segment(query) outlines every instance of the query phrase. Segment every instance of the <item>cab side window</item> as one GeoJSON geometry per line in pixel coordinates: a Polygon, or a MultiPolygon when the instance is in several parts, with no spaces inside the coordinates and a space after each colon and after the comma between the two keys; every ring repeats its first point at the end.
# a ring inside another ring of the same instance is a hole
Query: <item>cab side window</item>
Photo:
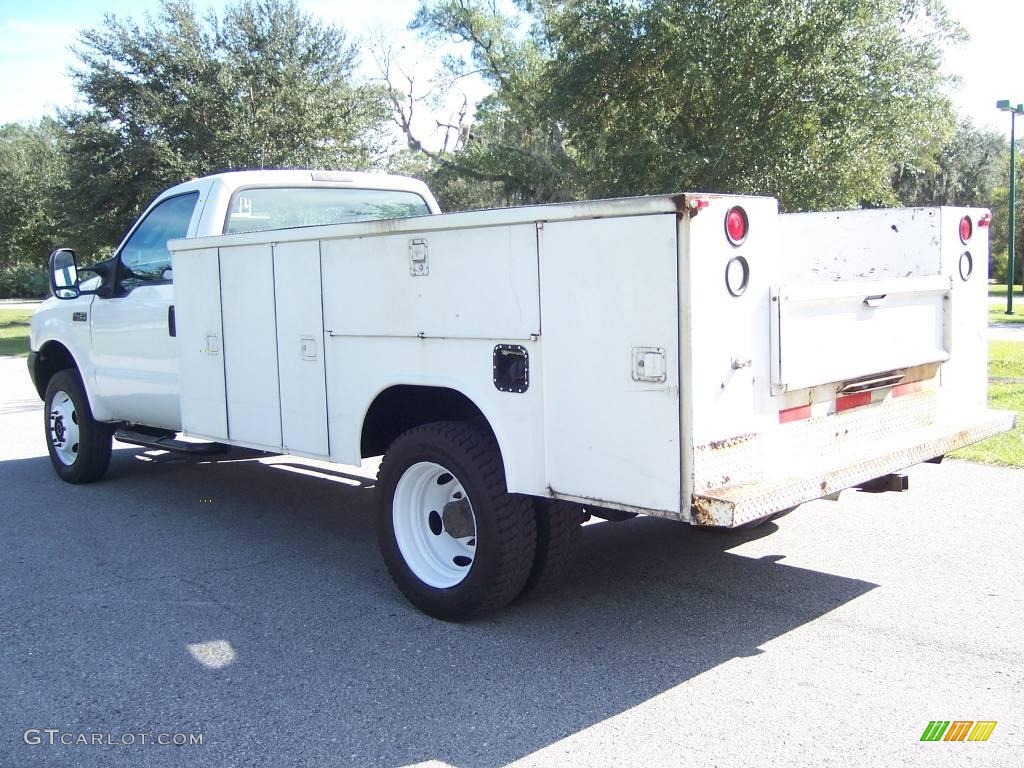
{"type": "Polygon", "coordinates": [[[143,283],[164,280],[164,272],[171,267],[171,257],[166,245],[169,240],[185,237],[199,196],[198,191],[167,198],[152,209],[134,231],[122,249],[120,255],[121,264],[125,267],[121,283],[124,290],[129,290],[143,283]]]}

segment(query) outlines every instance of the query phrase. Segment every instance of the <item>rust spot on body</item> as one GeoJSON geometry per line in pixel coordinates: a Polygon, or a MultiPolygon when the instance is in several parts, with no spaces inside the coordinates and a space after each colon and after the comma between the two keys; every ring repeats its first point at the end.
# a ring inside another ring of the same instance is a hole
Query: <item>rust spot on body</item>
{"type": "Polygon", "coordinates": [[[693,497],[692,511],[694,520],[697,525],[710,526],[718,525],[717,520],[712,510],[712,503],[709,499],[698,496],[693,497]]]}
{"type": "Polygon", "coordinates": [[[720,440],[712,441],[703,446],[712,450],[719,450],[733,447],[740,444],[747,442],[755,438],[758,434],[754,433],[747,433],[749,434],[740,435],[720,440]]]}
{"type": "MultiPolygon", "coordinates": [[[[691,498],[691,511],[694,524],[706,526],[723,526],[730,527],[734,525],[735,515],[735,502],[730,499],[728,492],[724,493],[727,489],[715,489],[712,495],[704,495],[694,494],[691,498]]],[[[727,490],[736,491],[736,487],[727,490]]]]}

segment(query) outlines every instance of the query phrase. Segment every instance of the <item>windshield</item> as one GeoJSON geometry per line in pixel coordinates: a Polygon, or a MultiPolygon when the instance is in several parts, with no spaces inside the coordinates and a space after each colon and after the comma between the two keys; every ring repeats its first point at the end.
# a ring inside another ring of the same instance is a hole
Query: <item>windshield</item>
{"type": "Polygon", "coordinates": [[[230,205],[224,232],[228,234],[277,229],[429,215],[430,211],[424,199],[415,193],[402,191],[321,187],[304,187],[282,188],[246,188],[235,193],[230,205]]]}

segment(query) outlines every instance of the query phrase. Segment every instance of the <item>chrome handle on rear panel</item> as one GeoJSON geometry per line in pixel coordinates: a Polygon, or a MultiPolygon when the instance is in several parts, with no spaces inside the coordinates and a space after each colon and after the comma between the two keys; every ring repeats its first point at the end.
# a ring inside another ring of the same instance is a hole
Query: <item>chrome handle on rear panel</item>
{"type": "Polygon", "coordinates": [[[905,378],[906,372],[902,369],[863,377],[844,382],[837,388],[837,395],[843,395],[868,392],[893,386],[899,383],[905,378]]]}

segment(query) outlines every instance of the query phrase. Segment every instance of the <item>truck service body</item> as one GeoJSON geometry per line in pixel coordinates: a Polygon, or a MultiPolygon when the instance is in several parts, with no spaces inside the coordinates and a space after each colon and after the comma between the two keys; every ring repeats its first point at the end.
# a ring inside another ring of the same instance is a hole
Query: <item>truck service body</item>
{"type": "Polygon", "coordinates": [[[74,368],[99,431],[114,423],[137,442],[185,437],[348,464],[382,453],[378,531],[385,559],[400,588],[419,608],[454,619],[495,608],[560,576],[568,566],[583,516],[659,515],[697,525],[734,527],[767,519],[798,504],[863,484],[1010,428],[1014,417],[986,407],[987,210],[944,208],[780,214],[773,198],[686,194],[444,214],[421,183],[396,177],[273,171],[211,176],[167,190],[140,221],[169,201],[195,196],[187,229],[163,240],[171,273],[117,284],[132,234],[94,283],[110,286],[96,294],[60,282],[33,322],[30,368],[46,407],[52,457],[59,473],[76,461],[54,429],[66,422],[47,389],[54,372],[74,368]],[[416,196],[338,219],[296,216],[310,187],[416,196]]]}

